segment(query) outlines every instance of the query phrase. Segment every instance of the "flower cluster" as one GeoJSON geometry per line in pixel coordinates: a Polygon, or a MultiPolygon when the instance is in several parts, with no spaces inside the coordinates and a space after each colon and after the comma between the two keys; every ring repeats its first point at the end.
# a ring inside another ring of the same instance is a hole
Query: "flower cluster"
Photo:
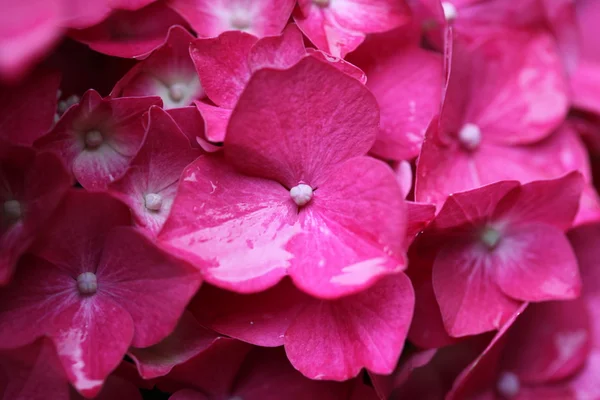
{"type": "Polygon", "coordinates": [[[600,204],[592,173],[600,164],[600,1],[594,0],[52,0],[0,1],[0,397],[5,400],[143,400],[274,400],[515,399],[598,400],[600,395],[600,204]]]}

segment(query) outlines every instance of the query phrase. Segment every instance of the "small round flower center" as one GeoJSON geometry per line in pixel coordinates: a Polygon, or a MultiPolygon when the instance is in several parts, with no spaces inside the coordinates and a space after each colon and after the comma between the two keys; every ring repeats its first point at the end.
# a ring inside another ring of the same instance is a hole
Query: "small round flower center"
{"type": "Polygon", "coordinates": [[[446,21],[451,22],[456,19],[458,13],[457,9],[455,5],[449,2],[442,2],[442,5],[444,14],[446,21]]]}
{"type": "Polygon", "coordinates": [[[103,137],[100,131],[96,130],[91,130],[85,133],[85,144],[87,148],[92,149],[98,148],[103,142],[103,137]]]}
{"type": "Polygon", "coordinates": [[[145,195],[145,207],[149,210],[154,211],[158,211],[161,209],[163,200],[161,195],[153,193],[150,193],[145,195]]]}
{"type": "Polygon", "coordinates": [[[184,85],[180,83],[177,83],[169,87],[169,96],[172,101],[177,103],[178,102],[182,101],[185,95],[185,89],[184,85]]]}
{"type": "Polygon", "coordinates": [[[313,3],[318,6],[322,8],[328,7],[330,3],[330,0],[313,0],[313,3]]]}
{"type": "Polygon", "coordinates": [[[290,189],[290,196],[298,206],[303,206],[307,204],[312,198],[313,194],[313,190],[311,186],[302,183],[295,186],[290,189]]]}
{"type": "Polygon", "coordinates": [[[92,294],[96,293],[97,289],[97,278],[95,274],[91,272],[85,272],[80,274],[77,278],[77,285],[78,289],[81,294],[92,294]]]}
{"type": "Polygon", "coordinates": [[[243,12],[239,11],[241,12],[236,12],[231,19],[231,24],[234,29],[239,30],[245,30],[249,28],[250,28],[251,24],[250,17],[246,14],[248,13],[243,12]]]}
{"type": "Polygon", "coordinates": [[[504,397],[508,399],[512,398],[516,396],[520,390],[520,382],[518,377],[514,373],[508,372],[501,373],[497,382],[497,389],[500,394],[504,397]]]}
{"type": "Polygon", "coordinates": [[[458,136],[459,141],[464,148],[468,150],[474,150],[478,148],[481,142],[481,130],[476,124],[466,123],[460,130],[458,136]]]}
{"type": "Polygon", "coordinates": [[[482,242],[485,246],[491,250],[495,248],[498,244],[501,239],[501,231],[489,226],[484,228],[481,234],[480,238],[482,242]]]}
{"type": "Polygon", "coordinates": [[[4,202],[3,208],[3,212],[9,221],[15,221],[21,218],[22,214],[21,204],[16,200],[8,200],[4,202]]]}

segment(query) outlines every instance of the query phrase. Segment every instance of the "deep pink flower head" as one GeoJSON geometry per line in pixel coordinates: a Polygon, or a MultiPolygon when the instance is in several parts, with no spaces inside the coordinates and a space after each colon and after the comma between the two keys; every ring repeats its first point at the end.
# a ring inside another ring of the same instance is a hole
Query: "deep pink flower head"
{"type": "Polygon", "coordinates": [[[61,200],[71,185],[71,178],[68,172],[56,155],[48,153],[37,154],[33,149],[13,146],[1,141],[0,142],[0,195],[0,285],[6,284],[10,278],[18,259],[28,248],[42,231],[61,200]]]}
{"type": "Polygon", "coordinates": [[[175,367],[169,375],[157,380],[157,387],[175,393],[170,399],[189,400],[226,399],[242,398],[248,400],[274,400],[284,398],[292,400],[312,399],[321,400],[350,400],[356,399],[373,400],[377,398],[372,388],[365,387],[359,379],[341,383],[335,382],[319,382],[305,378],[290,365],[282,348],[272,349],[255,347],[232,339],[221,338],[213,342],[209,348],[185,363],[175,367]],[[352,397],[358,392],[364,397],[352,397]]]}
{"type": "Polygon", "coordinates": [[[162,45],[165,41],[169,28],[174,25],[186,26],[185,22],[181,17],[162,2],[155,2],[136,11],[122,10],[114,12],[106,19],[97,25],[85,29],[68,31],[70,37],[87,45],[92,49],[98,52],[113,56],[129,58],[143,58],[162,45]]]}
{"type": "Polygon", "coordinates": [[[156,235],[160,230],[170,211],[177,189],[180,175],[185,167],[204,152],[199,149],[192,149],[189,141],[169,115],[157,106],[152,106],[149,112],[144,142],[125,173],[122,177],[108,186],[108,192],[117,197],[130,207],[137,225],[141,227],[151,235],[156,235]]]}
{"type": "Polygon", "coordinates": [[[297,8],[294,13],[294,19],[298,26],[317,48],[337,57],[344,58],[346,54],[357,48],[363,41],[368,33],[375,33],[388,31],[407,23],[410,19],[410,9],[404,0],[299,0],[297,8]]]}
{"type": "Polygon", "coordinates": [[[200,285],[200,277],[194,268],[160,250],[142,234],[127,226],[130,220],[129,210],[121,203],[103,194],[71,190],[52,219],[52,230],[48,230],[37,242],[32,252],[22,257],[12,282],[0,291],[0,347],[13,348],[25,345],[42,336],[48,336],[56,346],[60,360],[69,380],[78,391],[89,398],[97,394],[109,373],[117,367],[130,346],[147,347],[160,341],[173,331],[187,303],[200,285]]]}
{"type": "MultiPolygon", "coordinates": [[[[61,367],[55,348],[50,340],[44,338],[38,340],[31,344],[16,349],[0,351],[0,391],[3,395],[2,399],[9,400],[81,400],[85,398],[71,388],[61,367]]],[[[107,380],[101,391],[94,399],[100,400],[142,400],[140,392],[133,384],[119,376],[111,375],[107,380]]]]}
{"type": "Polygon", "coordinates": [[[305,48],[302,34],[294,24],[289,24],[281,35],[259,39],[245,32],[235,31],[226,32],[215,38],[195,40],[190,47],[190,53],[208,98],[219,107],[216,107],[200,101],[195,103],[205,119],[207,138],[213,142],[223,142],[230,114],[253,73],[264,68],[285,69],[291,67],[308,54],[337,68],[363,82],[366,80],[364,73],[352,65],[340,59],[329,56],[322,52],[305,48]]]}
{"type": "Polygon", "coordinates": [[[206,279],[218,286],[241,292],[256,292],[274,285],[285,275],[290,275],[299,288],[318,297],[333,298],[363,290],[384,275],[404,270],[406,218],[403,194],[391,169],[382,162],[364,156],[373,143],[378,130],[378,111],[375,99],[361,83],[330,66],[311,57],[306,57],[293,67],[283,71],[264,69],[254,74],[238,102],[229,123],[225,144],[224,157],[201,157],[184,170],[173,208],[159,239],[174,252],[202,266],[208,259],[212,264],[202,268],[206,279]]]}
{"type": "Polygon", "coordinates": [[[27,80],[18,85],[8,86],[0,86],[1,95],[0,100],[0,140],[17,145],[31,146],[34,141],[46,133],[52,126],[57,104],[57,93],[60,81],[59,74],[49,71],[40,69],[31,74],[27,80]]]}
{"type": "Polygon", "coordinates": [[[169,0],[169,5],[187,20],[199,37],[215,37],[226,31],[237,30],[246,32],[258,37],[273,36],[281,33],[289,19],[295,3],[295,0],[255,0],[251,1],[239,0],[169,0]]]}
{"type": "Polygon", "coordinates": [[[402,272],[382,279],[371,287],[356,294],[333,300],[319,300],[306,295],[297,289],[286,279],[274,287],[259,293],[247,295],[236,294],[208,286],[204,287],[190,305],[190,309],[202,324],[221,333],[256,345],[269,347],[284,346],[290,363],[303,374],[312,379],[334,380],[341,381],[356,377],[363,367],[377,374],[389,374],[394,370],[403,347],[414,304],[414,296],[409,280],[402,272]]]}
{"type": "Polygon", "coordinates": [[[348,60],[362,69],[368,77],[367,86],[375,96],[381,109],[381,128],[371,152],[382,158],[397,160],[410,160],[415,158],[419,153],[425,132],[432,119],[439,111],[443,82],[443,59],[439,54],[420,48],[420,34],[414,27],[408,26],[383,34],[371,35],[357,50],[348,56],[348,60]]]}
{"type": "Polygon", "coordinates": [[[513,323],[503,327],[481,356],[468,367],[457,380],[453,390],[447,398],[451,400],[469,398],[502,399],[506,398],[525,399],[539,399],[544,398],[572,400],[579,399],[596,399],[600,397],[600,389],[597,378],[600,370],[600,328],[598,314],[600,303],[600,271],[598,267],[600,228],[599,224],[588,224],[570,231],[568,235],[577,256],[583,281],[582,298],[568,301],[533,304],[513,323]]]}
{"type": "Polygon", "coordinates": [[[502,180],[518,180],[522,182],[556,178],[574,170],[579,170],[587,177],[589,173],[585,150],[574,133],[565,126],[553,133],[563,122],[568,107],[566,86],[560,61],[549,49],[554,45],[548,36],[541,35],[531,38],[516,33],[490,41],[470,52],[456,42],[451,57],[449,77],[439,120],[433,121],[428,130],[417,166],[415,196],[416,200],[441,205],[450,193],[467,190],[502,180]]]}
{"type": "Polygon", "coordinates": [[[160,105],[160,99],[155,97],[104,99],[94,90],[89,90],[84,95],[79,104],[70,108],[47,135],[36,141],[36,147],[45,150],[49,150],[59,155],[67,165],[79,183],[88,190],[101,190],[123,174],[132,158],[137,152],[144,138],[144,131],[142,115],[153,105],[160,105]]]}
{"type": "Polygon", "coordinates": [[[522,302],[570,299],[577,297],[581,289],[581,282],[574,253],[563,232],[571,226],[576,213],[583,185],[580,173],[571,173],[563,178],[520,185],[514,181],[503,181],[466,192],[456,193],[450,196],[429,228],[435,258],[432,268],[433,290],[440,308],[445,328],[454,337],[476,334],[499,328],[518,308],[522,302]]]}
{"type": "Polygon", "coordinates": [[[175,26],[170,29],[166,42],[152,53],[149,57],[132,68],[115,86],[111,93],[112,97],[129,97],[160,96],[162,100],[164,109],[168,109],[189,106],[195,100],[204,97],[204,92],[189,54],[190,41],[194,38],[190,33],[180,26],[175,26]]]}

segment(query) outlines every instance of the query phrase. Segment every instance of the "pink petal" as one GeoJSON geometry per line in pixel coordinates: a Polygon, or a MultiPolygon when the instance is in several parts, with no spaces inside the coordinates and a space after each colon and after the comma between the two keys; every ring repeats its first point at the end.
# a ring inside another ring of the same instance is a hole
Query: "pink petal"
{"type": "Polygon", "coordinates": [[[241,175],[236,172],[218,156],[202,156],[184,170],[175,202],[159,238],[171,251],[188,260],[201,269],[207,281],[220,287],[242,293],[258,292],[274,285],[284,276],[293,256],[285,247],[290,238],[300,230],[297,222],[297,207],[284,187],[273,181],[241,175]]]}
{"type": "Polygon", "coordinates": [[[579,275],[576,259],[572,249],[563,233],[554,227],[544,224],[534,224],[527,226],[522,226],[507,232],[495,250],[493,265],[497,282],[503,292],[514,299],[529,301],[539,301],[572,299],[580,295],[581,287],[581,279],[579,275]]]}
{"type": "Polygon", "coordinates": [[[198,322],[191,314],[186,312],[182,317],[174,331],[167,337],[156,345],[145,348],[131,348],[128,354],[134,361],[142,378],[147,379],[151,379],[166,375],[176,366],[185,362],[199,354],[211,345],[217,338],[216,334],[201,326],[198,322]]]}
{"type": "Polygon", "coordinates": [[[209,400],[209,397],[195,390],[184,389],[178,391],[171,396],[170,395],[169,400],[209,400]]]}
{"type": "Polygon", "coordinates": [[[323,173],[333,165],[352,157],[365,154],[371,146],[377,133],[378,111],[375,100],[365,87],[358,82],[333,68],[311,57],[306,57],[292,68],[282,71],[262,70],[255,73],[248,84],[231,117],[225,144],[227,159],[237,168],[245,173],[275,179],[290,189],[301,182],[318,187],[324,178],[323,173]],[[327,95],[338,92],[343,97],[327,95]]]}
{"type": "Polygon", "coordinates": [[[107,379],[105,384],[102,390],[96,398],[98,400],[142,400],[142,396],[138,388],[130,382],[115,375],[110,375],[107,379]]]}
{"type": "Polygon", "coordinates": [[[303,40],[303,36],[300,30],[293,24],[289,24],[280,36],[265,37],[256,42],[252,48],[248,56],[248,64],[252,72],[256,71],[263,68],[273,68],[282,69],[291,67],[306,55],[306,51],[303,40]]]}
{"type": "Polygon", "coordinates": [[[248,295],[242,295],[218,289],[206,284],[188,307],[202,324],[220,333],[259,346],[270,347],[283,346],[285,333],[292,321],[308,300],[307,296],[293,286],[289,280],[284,280],[277,285],[262,292],[248,295]]]}
{"type": "Polygon", "coordinates": [[[74,39],[87,45],[95,51],[112,56],[127,58],[138,58],[146,56],[165,42],[165,38],[170,27],[174,25],[186,25],[184,20],[161,2],[154,2],[143,8],[133,11],[120,10],[115,12],[98,25],[82,30],[71,30],[69,35],[74,39]]]}
{"type": "Polygon", "coordinates": [[[508,334],[508,341],[509,351],[505,351],[502,362],[503,368],[517,374],[521,382],[544,384],[550,381],[556,381],[567,377],[577,372],[584,364],[590,351],[592,340],[587,310],[582,299],[570,301],[548,302],[531,305],[515,323],[508,334]]]}
{"type": "Polygon", "coordinates": [[[216,38],[194,40],[190,46],[190,54],[201,82],[208,97],[219,106],[230,109],[234,107],[252,72],[248,63],[248,56],[253,45],[257,42],[257,38],[245,32],[231,31],[222,34],[216,38]]]}
{"type": "Polygon", "coordinates": [[[61,362],[70,381],[78,392],[87,397],[92,397],[99,393],[106,378],[120,363],[128,348],[131,343],[134,328],[130,315],[119,304],[101,293],[90,298],[77,299],[59,312],[53,320],[54,329],[51,333],[54,342],[61,362]]]}
{"type": "Polygon", "coordinates": [[[164,44],[153,52],[147,59],[137,64],[117,82],[111,93],[112,97],[129,97],[160,96],[166,109],[188,106],[195,100],[205,96],[204,92],[189,54],[189,45],[194,38],[190,33],[180,26],[173,26],[169,31],[167,38],[164,44]]]}
{"type": "Polygon", "coordinates": [[[134,213],[137,223],[152,235],[156,235],[160,230],[169,213],[174,197],[179,178],[184,168],[195,159],[203,153],[199,150],[191,148],[188,140],[179,129],[174,120],[164,111],[157,107],[151,107],[149,113],[145,140],[136,156],[132,160],[127,171],[123,177],[109,185],[108,191],[126,203],[134,213]],[[159,199],[159,203],[151,204],[149,195],[159,199]]]}
{"type": "Polygon", "coordinates": [[[200,113],[204,121],[204,130],[206,139],[210,142],[215,143],[222,143],[225,139],[227,127],[232,113],[230,109],[213,106],[200,101],[196,101],[195,105],[200,113]]]}
{"type": "Polygon", "coordinates": [[[194,105],[192,106],[173,109],[168,110],[167,112],[176,123],[179,128],[188,139],[192,148],[203,148],[198,144],[198,139],[205,137],[204,130],[205,123],[197,107],[194,105]]]}
{"type": "Polygon", "coordinates": [[[58,158],[50,153],[35,154],[31,149],[10,146],[0,142],[0,159],[1,163],[0,172],[0,179],[3,183],[0,193],[0,201],[4,208],[9,201],[16,201],[18,206],[18,214],[23,214],[13,221],[11,217],[5,218],[3,210],[0,222],[0,285],[7,283],[19,258],[29,247],[40,233],[58,206],[71,184],[70,176],[58,158]]]}
{"type": "Polygon", "coordinates": [[[510,221],[512,225],[538,223],[551,225],[563,231],[570,228],[579,206],[579,201],[584,184],[581,174],[577,172],[573,172],[559,179],[532,182],[521,186],[519,190],[513,191],[503,199],[494,213],[494,219],[510,221]]]}
{"type": "Polygon", "coordinates": [[[407,37],[409,32],[403,29],[395,31],[393,38],[389,32],[371,37],[351,55],[349,60],[364,70],[368,77],[367,86],[374,94],[381,109],[381,128],[371,152],[385,159],[404,160],[414,159],[419,153],[425,132],[434,115],[438,113],[441,100],[442,78],[442,58],[439,54],[419,48],[418,43],[406,41],[399,43],[397,36],[407,37]],[[383,47],[386,42],[389,47],[383,47]]]}
{"type": "Polygon", "coordinates": [[[100,282],[105,282],[106,292],[131,315],[135,329],[132,343],[133,347],[147,347],[157,343],[166,337],[174,330],[185,307],[196,292],[201,282],[200,274],[187,263],[164,252],[141,233],[129,227],[120,227],[112,230],[105,243],[102,256],[96,273],[100,282]]]}
{"type": "Polygon", "coordinates": [[[0,352],[0,391],[3,399],[20,400],[44,400],[48,399],[65,400],[69,399],[69,388],[64,374],[61,368],[55,349],[50,340],[46,339],[41,339],[27,346],[17,349],[0,352]]]}
{"type": "Polygon", "coordinates": [[[60,80],[60,75],[49,71],[40,70],[32,74],[22,83],[16,86],[2,87],[2,96],[0,100],[0,139],[13,144],[31,146],[36,139],[42,136],[51,128],[56,110],[57,100],[57,92],[60,80]]]}
{"type": "Polygon", "coordinates": [[[235,0],[220,1],[212,0],[170,0],[169,5],[186,19],[197,33],[199,37],[215,37],[226,31],[239,30],[246,32],[258,37],[279,35],[287,23],[294,6],[294,0],[259,0],[251,2],[242,2],[235,0]]]}
{"type": "Polygon", "coordinates": [[[116,226],[129,225],[130,221],[130,214],[128,209],[124,204],[101,193],[92,193],[73,189],[69,191],[49,223],[52,229],[45,230],[32,251],[38,256],[60,267],[74,279],[82,272],[95,272],[100,260],[106,238],[110,230],[116,226]]]}
{"type": "Polygon", "coordinates": [[[339,57],[335,57],[323,51],[311,48],[307,48],[306,51],[307,54],[319,60],[327,63],[364,84],[367,82],[367,76],[361,69],[339,57]]]}
{"type": "Polygon", "coordinates": [[[357,375],[363,367],[375,373],[388,374],[394,370],[403,346],[412,313],[414,295],[408,278],[401,273],[382,280],[371,288],[358,294],[333,301],[315,301],[309,305],[297,316],[287,332],[285,339],[285,349],[291,364],[306,376],[312,379],[345,380],[357,375]]]}
{"type": "Polygon", "coordinates": [[[519,307],[521,303],[504,294],[497,285],[492,268],[495,268],[494,258],[490,257],[485,250],[477,247],[474,243],[457,241],[448,243],[442,247],[435,260],[432,272],[433,287],[447,332],[454,337],[477,334],[496,329],[503,325],[519,307]]]}
{"type": "Polygon", "coordinates": [[[314,197],[304,210],[300,210],[301,233],[292,238],[287,248],[293,255],[289,272],[295,284],[305,292],[320,298],[335,298],[365,289],[382,276],[402,270],[405,266],[405,245],[403,241],[406,234],[406,215],[402,193],[389,167],[377,160],[365,157],[357,157],[333,167],[329,175],[315,192],[314,197]]]}
{"type": "Polygon", "coordinates": [[[419,203],[407,201],[406,203],[407,209],[407,233],[405,242],[410,245],[417,235],[422,232],[425,228],[434,218],[436,209],[435,205],[419,203]]]}

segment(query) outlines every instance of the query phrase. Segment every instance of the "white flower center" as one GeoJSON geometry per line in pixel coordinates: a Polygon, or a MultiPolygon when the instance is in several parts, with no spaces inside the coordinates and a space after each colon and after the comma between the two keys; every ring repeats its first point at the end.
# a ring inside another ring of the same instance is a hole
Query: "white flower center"
{"type": "Polygon", "coordinates": [[[484,245],[490,249],[494,249],[498,244],[501,238],[501,232],[493,227],[485,227],[482,232],[480,238],[484,245]]]}
{"type": "Polygon", "coordinates": [[[145,207],[149,210],[155,211],[159,211],[161,209],[163,200],[161,195],[153,193],[148,193],[150,194],[146,194],[144,199],[145,201],[145,207]]]}
{"type": "Polygon", "coordinates": [[[251,24],[250,16],[246,10],[237,10],[233,15],[230,22],[232,27],[237,30],[241,30],[242,31],[246,30],[250,28],[251,24]]]}
{"type": "Polygon", "coordinates": [[[77,285],[78,289],[81,294],[92,294],[96,293],[97,289],[97,278],[95,274],[91,272],[85,272],[80,274],[77,278],[77,285]]]}
{"type": "Polygon", "coordinates": [[[313,3],[318,6],[322,8],[328,7],[330,3],[330,0],[313,0],[313,3]]]}
{"type": "Polygon", "coordinates": [[[98,148],[103,142],[103,137],[100,131],[96,130],[91,130],[85,133],[85,144],[87,148],[92,149],[98,148]]]}
{"type": "Polygon", "coordinates": [[[21,204],[16,200],[8,200],[4,202],[3,208],[3,212],[6,217],[9,221],[15,221],[21,218],[22,214],[21,204]]]}
{"type": "Polygon", "coordinates": [[[503,372],[500,376],[497,382],[497,389],[499,393],[503,396],[508,399],[512,398],[517,395],[520,390],[520,382],[518,377],[514,373],[508,372],[503,372]]]}
{"type": "Polygon", "coordinates": [[[182,101],[185,95],[185,85],[184,85],[180,83],[176,83],[169,87],[169,96],[172,101],[176,103],[182,101]]]}
{"type": "Polygon", "coordinates": [[[480,146],[481,140],[481,130],[476,124],[467,123],[459,130],[458,138],[460,142],[463,147],[469,150],[474,150],[480,146]]]}
{"type": "Polygon", "coordinates": [[[311,186],[302,183],[290,189],[290,196],[298,206],[303,206],[307,204],[312,198],[313,194],[313,190],[311,186]]]}
{"type": "Polygon", "coordinates": [[[451,22],[456,19],[456,18],[458,14],[457,8],[452,3],[448,2],[442,2],[442,5],[446,21],[451,22]]]}

